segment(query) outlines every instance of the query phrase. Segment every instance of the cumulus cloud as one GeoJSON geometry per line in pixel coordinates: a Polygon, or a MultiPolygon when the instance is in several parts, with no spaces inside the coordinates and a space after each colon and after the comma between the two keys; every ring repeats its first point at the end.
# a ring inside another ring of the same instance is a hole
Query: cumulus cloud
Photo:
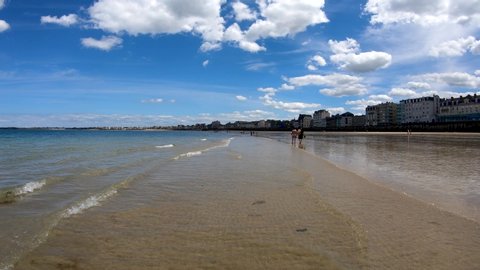
{"type": "Polygon", "coordinates": [[[94,48],[106,51],[110,51],[113,48],[122,44],[123,40],[121,38],[114,36],[104,36],[99,40],[92,38],[83,38],[81,41],[83,46],[90,48],[94,48]]]}
{"type": "Polygon", "coordinates": [[[392,60],[392,56],[389,54],[384,52],[370,51],[371,52],[357,53],[360,51],[360,47],[357,41],[353,39],[348,38],[344,41],[329,40],[330,48],[335,55],[330,56],[330,60],[337,65],[342,69],[355,72],[368,72],[387,67],[391,64],[392,60]]]}
{"type": "Polygon", "coordinates": [[[322,56],[318,55],[316,55],[309,59],[309,60],[307,63],[307,68],[312,71],[316,70],[320,67],[326,66],[327,64],[325,60],[322,56]]]}
{"type": "Polygon", "coordinates": [[[285,84],[285,83],[281,85],[280,90],[288,90],[286,91],[290,90],[294,90],[295,88],[294,86],[287,84],[285,84]]]}
{"type": "Polygon", "coordinates": [[[308,109],[316,109],[321,107],[321,105],[316,103],[293,102],[286,102],[275,100],[273,96],[273,95],[267,94],[260,98],[263,102],[264,105],[272,107],[276,109],[283,110],[292,113],[299,113],[303,112],[308,109]]]}
{"type": "Polygon", "coordinates": [[[450,73],[429,73],[420,75],[413,77],[417,80],[422,81],[439,84],[443,84],[454,87],[476,88],[480,87],[480,77],[468,73],[458,72],[454,72],[450,73]]]}
{"type": "Polygon", "coordinates": [[[347,105],[351,105],[354,110],[360,111],[364,111],[367,106],[371,106],[387,102],[392,102],[393,100],[390,96],[386,95],[370,95],[368,99],[364,99],[349,101],[346,102],[347,105]]]}
{"type": "Polygon", "coordinates": [[[437,0],[433,1],[429,0],[369,0],[364,8],[365,12],[372,15],[370,22],[374,24],[412,23],[426,25],[437,24],[447,22],[464,23],[480,19],[480,0],[437,0]]]}
{"type": "Polygon", "coordinates": [[[41,19],[41,23],[44,24],[56,24],[61,25],[67,27],[72,25],[78,23],[78,16],[74,14],[70,14],[68,15],[64,15],[60,17],[52,16],[42,16],[41,19]]]}
{"type": "Polygon", "coordinates": [[[180,0],[172,1],[150,0],[139,0],[135,1],[125,0],[98,0],[88,10],[91,20],[95,27],[112,33],[126,33],[135,36],[141,34],[151,35],[162,34],[191,33],[200,35],[204,42],[201,48],[205,51],[217,49],[223,37],[224,25],[224,20],[220,15],[221,6],[224,0],[180,0]]]}
{"type": "MultiPolygon", "coordinates": [[[[10,27],[10,25],[5,21],[4,20],[0,20],[0,33],[5,31],[9,29],[10,27]]],[[[5,4],[4,0],[0,0],[0,10],[3,9],[3,8],[5,4]]]]}
{"type": "Polygon", "coordinates": [[[10,26],[6,21],[2,20],[0,20],[0,33],[5,31],[9,29],[10,27],[10,26]]]}
{"type": "Polygon", "coordinates": [[[308,75],[297,77],[287,78],[287,82],[291,85],[300,87],[303,86],[313,85],[320,86],[325,86],[326,88],[320,90],[320,93],[330,96],[335,96],[339,97],[353,95],[362,95],[367,93],[367,89],[365,85],[362,84],[362,78],[354,76],[342,74],[334,73],[335,74],[323,75],[308,75]]]}
{"type": "Polygon", "coordinates": [[[248,99],[246,97],[239,95],[237,95],[236,98],[237,100],[241,101],[245,101],[248,99]]]}
{"type": "Polygon", "coordinates": [[[423,82],[408,82],[407,85],[410,89],[431,89],[431,85],[427,83],[423,82]]]}
{"type": "Polygon", "coordinates": [[[418,96],[418,95],[414,90],[407,88],[400,88],[396,87],[398,88],[392,88],[388,93],[389,95],[399,97],[405,97],[412,98],[418,96]]]}
{"type": "Polygon", "coordinates": [[[232,5],[236,21],[240,22],[245,20],[250,21],[250,20],[254,20],[258,17],[257,16],[256,12],[252,11],[247,5],[239,1],[235,1],[232,5]]]}
{"type": "Polygon", "coordinates": [[[462,38],[455,40],[451,40],[440,44],[430,49],[429,55],[435,57],[445,57],[458,56],[462,56],[468,51],[474,54],[480,54],[480,40],[476,40],[473,36],[470,36],[466,38],[462,38]]]}
{"type": "Polygon", "coordinates": [[[480,70],[476,70],[474,73],[475,75],[480,77],[480,70]]]}
{"type": "Polygon", "coordinates": [[[218,117],[211,119],[219,119],[225,122],[236,121],[254,121],[263,120],[269,118],[275,118],[275,114],[271,112],[260,110],[251,110],[249,111],[245,111],[241,112],[237,111],[230,113],[222,113],[218,115],[218,117]]]}
{"type": "Polygon", "coordinates": [[[230,26],[226,31],[225,40],[232,42],[242,49],[251,52],[265,51],[265,47],[258,44],[258,40],[269,38],[276,38],[292,36],[304,31],[310,26],[328,22],[328,20],[323,10],[324,4],[323,0],[314,1],[306,0],[299,0],[295,1],[287,0],[259,0],[255,2],[259,11],[254,22],[243,31],[237,23],[230,26]]]}
{"type": "Polygon", "coordinates": [[[342,114],[346,112],[346,109],[343,107],[333,107],[325,109],[332,114],[330,115],[342,114]]]}
{"type": "Polygon", "coordinates": [[[208,66],[209,62],[209,60],[205,60],[204,62],[203,60],[202,66],[204,67],[208,66]]]}
{"type": "Polygon", "coordinates": [[[359,52],[360,48],[360,46],[356,40],[355,39],[347,38],[347,39],[343,41],[329,40],[328,43],[332,52],[335,54],[346,54],[355,53],[359,52]]]}

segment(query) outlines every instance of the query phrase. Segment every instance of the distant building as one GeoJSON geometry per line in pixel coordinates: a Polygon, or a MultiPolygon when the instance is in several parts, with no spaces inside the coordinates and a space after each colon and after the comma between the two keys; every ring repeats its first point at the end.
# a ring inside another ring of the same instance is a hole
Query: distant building
{"type": "Polygon", "coordinates": [[[299,127],[302,128],[310,128],[312,123],[312,116],[310,115],[304,114],[300,114],[298,119],[299,127]]]}
{"type": "Polygon", "coordinates": [[[371,106],[367,106],[366,111],[366,126],[393,126],[399,124],[398,120],[399,105],[391,102],[386,102],[388,103],[383,103],[376,105],[371,106]]]}
{"type": "Polygon", "coordinates": [[[435,95],[431,97],[424,97],[404,100],[400,101],[401,106],[403,106],[404,116],[403,123],[430,123],[435,122],[438,113],[439,107],[439,96],[435,95]]]}
{"type": "Polygon", "coordinates": [[[351,127],[353,124],[353,119],[354,115],[352,113],[348,112],[345,113],[341,115],[337,119],[337,127],[343,128],[347,127],[351,127]]]}
{"type": "Polygon", "coordinates": [[[315,111],[313,115],[313,120],[312,127],[317,128],[326,128],[327,124],[326,118],[330,117],[330,113],[328,111],[324,110],[317,110],[319,111],[315,111]]]}
{"type": "Polygon", "coordinates": [[[366,116],[364,115],[357,115],[359,116],[354,116],[352,120],[353,121],[352,124],[353,127],[365,127],[366,123],[366,116]]]}
{"type": "Polygon", "coordinates": [[[448,122],[471,121],[480,121],[480,97],[475,94],[474,96],[469,95],[465,97],[460,96],[459,98],[441,99],[439,104],[438,121],[441,122],[448,122]]]}

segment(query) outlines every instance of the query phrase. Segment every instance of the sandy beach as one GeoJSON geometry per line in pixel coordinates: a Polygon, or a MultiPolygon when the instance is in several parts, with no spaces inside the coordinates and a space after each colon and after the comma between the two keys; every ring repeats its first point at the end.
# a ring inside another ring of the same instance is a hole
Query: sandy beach
{"type": "Polygon", "coordinates": [[[480,263],[480,224],[434,207],[374,183],[303,150],[267,138],[239,137],[234,139],[228,148],[218,149],[206,153],[210,166],[205,166],[204,157],[191,157],[172,162],[169,168],[160,168],[141,181],[135,182],[119,190],[115,197],[99,206],[61,221],[50,233],[48,239],[16,263],[14,269],[479,269],[480,263]],[[160,172],[169,169],[168,180],[160,172]]]}

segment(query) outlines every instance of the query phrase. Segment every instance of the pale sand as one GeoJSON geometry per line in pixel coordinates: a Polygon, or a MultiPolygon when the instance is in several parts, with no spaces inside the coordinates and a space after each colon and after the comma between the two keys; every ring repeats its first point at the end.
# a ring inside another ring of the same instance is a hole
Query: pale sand
{"type": "Polygon", "coordinates": [[[178,171],[179,184],[152,182],[142,187],[141,183],[121,191],[119,196],[108,204],[63,221],[51,232],[47,241],[25,257],[16,265],[16,269],[478,269],[480,265],[480,229],[479,224],[443,211],[371,183],[367,180],[298,149],[266,139],[240,138],[233,141],[229,150],[209,153],[210,162],[214,162],[214,168],[195,166],[195,162],[201,162],[204,157],[192,158],[187,161],[191,171],[178,171]],[[113,205],[137,194],[145,194],[149,203],[117,209],[113,205]]]}

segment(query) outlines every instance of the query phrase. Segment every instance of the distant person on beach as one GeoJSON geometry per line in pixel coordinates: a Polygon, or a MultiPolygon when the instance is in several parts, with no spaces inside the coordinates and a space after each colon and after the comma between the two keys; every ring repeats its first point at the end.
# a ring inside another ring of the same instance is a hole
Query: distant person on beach
{"type": "Polygon", "coordinates": [[[304,131],[303,129],[299,129],[298,136],[299,143],[299,147],[303,147],[302,142],[303,138],[305,137],[304,135],[304,131]]]}
{"type": "Polygon", "coordinates": [[[298,133],[296,129],[293,129],[291,132],[291,137],[292,139],[291,144],[296,144],[297,137],[298,133]]]}

